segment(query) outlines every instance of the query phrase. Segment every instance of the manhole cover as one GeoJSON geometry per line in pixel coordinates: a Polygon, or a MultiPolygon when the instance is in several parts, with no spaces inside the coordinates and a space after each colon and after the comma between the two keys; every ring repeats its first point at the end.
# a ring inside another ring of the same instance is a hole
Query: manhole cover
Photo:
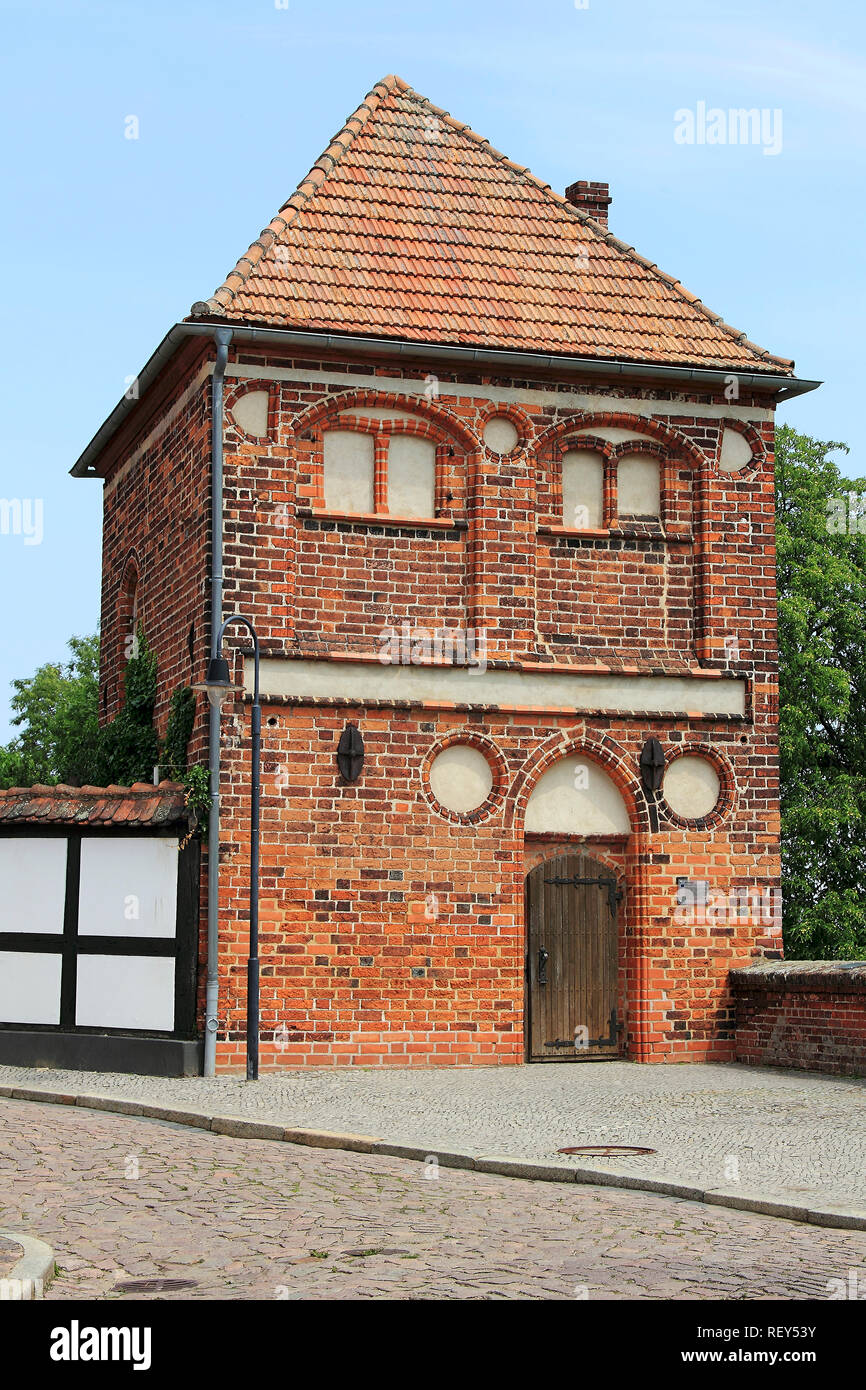
{"type": "Polygon", "coordinates": [[[112,1292],[135,1293],[169,1293],[197,1287],[198,1281],[186,1279],[160,1278],[155,1278],[121,1281],[114,1286],[112,1292]]]}
{"type": "Polygon", "coordinates": [[[603,1144],[605,1145],[583,1145],[560,1148],[557,1152],[563,1154],[596,1157],[643,1155],[653,1154],[657,1151],[651,1148],[632,1146],[603,1144]]]}

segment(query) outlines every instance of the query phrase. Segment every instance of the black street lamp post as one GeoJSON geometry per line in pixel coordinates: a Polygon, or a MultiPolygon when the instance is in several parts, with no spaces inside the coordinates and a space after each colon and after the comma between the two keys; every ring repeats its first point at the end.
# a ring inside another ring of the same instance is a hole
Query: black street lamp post
{"type": "Polygon", "coordinates": [[[230,623],[239,622],[247,628],[252,638],[254,650],[254,691],[251,727],[251,767],[250,924],[247,982],[247,1080],[257,1080],[259,1072],[259,962],[258,949],[260,778],[261,716],[259,676],[259,641],[252,622],[241,614],[234,614],[224,619],[215,646],[215,654],[209,661],[205,686],[210,703],[219,709],[229,695],[239,688],[231,684],[228,663],[221,653],[223,634],[230,623]]]}

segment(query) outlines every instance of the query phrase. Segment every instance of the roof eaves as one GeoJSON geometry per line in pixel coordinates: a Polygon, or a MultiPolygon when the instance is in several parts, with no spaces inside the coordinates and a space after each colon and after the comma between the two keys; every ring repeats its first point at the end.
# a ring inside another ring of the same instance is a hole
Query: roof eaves
{"type": "Polygon", "coordinates": [[[820,381],[796,378],[791,371],[774,373],[771,364],[757,363],[753,371],[739,366],[698,367],[693,363],[647,363],[645,359],[603,358],[445,342],[413,341],[380,334],[366,338],[355,333],[302,329],[238,321],[215,315],[206,320],[184,321],[171,328],[138,375],[140,394],[136,399],[125,396],[118,402],[69,471],[76,478],[100,478],[97,462],[127,417],[135,410],[160,371],[166,366],[186,336],[207,336],[219,327],[228,326],[240,341],[302,344],[305,349],[320,345],[329,349],[337,345],[360,352],[392,350],[401,356],[422,354],[457,361],[480,362],[499,367],[539,368],[604,376],[611,373],[648,379],[654,377],[709,384],[723,381],[724,376],[733,374],[749,384],[776,391],[778,401],[816,389],[820,381]]]}

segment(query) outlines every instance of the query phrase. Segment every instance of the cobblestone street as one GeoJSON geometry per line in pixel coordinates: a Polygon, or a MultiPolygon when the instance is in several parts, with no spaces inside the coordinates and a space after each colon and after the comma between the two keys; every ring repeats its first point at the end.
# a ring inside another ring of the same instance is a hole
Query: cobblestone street
{"type": "Polygon", "coordinates": [[[39,1237],[54,1245],[60,1272],[46,1298],[371,1299],[828,1299],[828,1282],[857,1271],[861,1289],[866,1279],[866,1232],[825,1229],[646,1193],[520,1180],[444,1168],[429,1179],[422,1165],[402,1160],[228,1137],[173,1125],[67,1107],[1,1099],[0,1104],[0,1226],[39,1237]],[[123,1282],[152,1279],[190,1281],[173,1292],[124,1291],[123,1282]]]}
{"type": "Polygon", "coordinates": [[[492,1068],[312,1068],[264,1074],[254,1087],[235,1076],[172,1078],[7,1066],[0,1067],[0,1085],[86,1094],[279,1124],[360,1133],[433,1152],[450,1150],[473,1155],[494,1155],[617,1172],[709,1191],[729,1186],[730,1163],[736,1161],[738,1176],[733,1190],[804,1207],[837,1206],[866,1215],[866,1081],[778,1069],[695,1064],[640,1066],[627,1062],[598,1062],[566,1067],[554,1064],[492,1068]],[[596,1164],[585,1158],[564,1159],[558,1152],[563,1144],[650,1145],[654,1154],[596,1164]]]}

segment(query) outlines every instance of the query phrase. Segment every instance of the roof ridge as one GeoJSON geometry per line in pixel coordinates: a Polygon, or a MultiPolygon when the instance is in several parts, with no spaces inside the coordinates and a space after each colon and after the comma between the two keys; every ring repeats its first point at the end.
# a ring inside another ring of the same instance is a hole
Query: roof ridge
{"type": "Polygon", "coordinates": [[[265,228],[210,298],[204,302],[207,310],[218,311],[228,305],[280,233],[288,227],[304,206],[315,194],[385,97],[394,90],[413,91],[405,81],[394,74],[389,74],[374,85],[311,167],[308,173],[265,228]],[[289,217],[282,216],[288,210],[292,211],[289,217]],[[327,160],[331,161],[328,168],[322,162],[327,160]]]}
{"type": "Polygon", "coordinates": [[[63,783],[53,784],[33,784],[28,787],[13,787],[0,789],[0,798],[18,796],[30,793],[42,796],[55,794],[76,797],[103,798],[107,795],[142,796],[150,796],[170,793],[185,792],[185,784],[171,781],[163,781],[157,785],[143,782],[138,782],[125,786],[115,784],[99,787],[89,784],[78,786],[63,783]]]}
{"type": "Polygon", "coordinates": [[[533,184],[576,217],[599,239],[624,252],[663,280],[676,292],[724,332],[768,361],[794,369],[794,360],[778,356],[749,339],[746,333],[726,323],[721,316],[714,313],[680,281],[661,269],[658,264],[641,255],[634,247],[604,228],[589,214],[582,211],[527,167],[517,164],[467,124],[459,121],[447,111],[437,106],[401,79],[395,78],[395,82],[405,94],[421,102],[455,129],[485,147],[489,155],[533,184]]]}

